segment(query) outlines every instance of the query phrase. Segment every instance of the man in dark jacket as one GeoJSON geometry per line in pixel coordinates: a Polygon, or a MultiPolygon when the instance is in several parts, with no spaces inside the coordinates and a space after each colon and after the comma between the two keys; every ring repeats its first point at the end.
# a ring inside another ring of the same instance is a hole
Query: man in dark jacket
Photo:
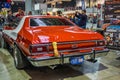
{"type": "Polygon", "coordinates": [[[80,27],[81,27],[81,24],[82,14],[78,12],[76,12],[74,18],[74,23],[80,27]]]}
{"type": "Polygon", "coordinates": [[[15,24],[17,21],[15,15],[14,17],[11,10],[8,11],[7,21],[10,27],[11,26],[15,26],[15,24]]]}
{"type": "Polygon", "coordinates": [[[86,11],[87,10],[83,10],[82,13],[81,21],[80,26],[81,27],[85,29],[86,29],[87,18],[86,11]]]}
{"type": "Polygon", "coordinates": [[[7,21],[8,23],[12,23],[13,22],[13,18],[14,18],[12,14],[12,11],[10,9],[8,12],[7,21]]]}
{"type": "Polygon", "coordinates": [[[1,29],[5,21],[4,17],[0,16],[0,29],[1,29]]]}
{"type": "Polygon", "coordinates": [[[80,27],[84,29],[86,29],[87,18],[86,11],[87,10],[83,10],[82,13],[82,14],[78,12],[75,14],[75,17],[79,18],[76,20],[75,21],[76,24],[80,27]]]}

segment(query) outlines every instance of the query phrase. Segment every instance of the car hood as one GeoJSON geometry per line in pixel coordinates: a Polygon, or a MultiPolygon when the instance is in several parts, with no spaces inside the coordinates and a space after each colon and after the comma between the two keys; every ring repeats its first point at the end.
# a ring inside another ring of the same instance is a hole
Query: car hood
{"type": "Polygon", "coordinates": [[[82,29],[78,27],[65,27],[61,26],[63,27],[46,27],[34,29],[33,30],[34,37],[38,37],[38,38],[41,43],[52,42],[59,42],[72,41],[87,40],[98,40],[103,39],[103,35],[102,37],[99,33],[86,30],[82,29]]]}

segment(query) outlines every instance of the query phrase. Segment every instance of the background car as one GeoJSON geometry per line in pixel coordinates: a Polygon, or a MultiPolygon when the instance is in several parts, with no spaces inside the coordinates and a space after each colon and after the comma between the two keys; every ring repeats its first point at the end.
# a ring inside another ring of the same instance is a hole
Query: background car
{"type": "Polygon", "coordinates": [[[104,34],[107,41],[107,47],[114,49],[120,49],[119,46],[120,48],[120,20],[116,20],[118,21],[114,21],[108,24],[103,26],[103,27],[105,31],[105,33],[104,34]]]}

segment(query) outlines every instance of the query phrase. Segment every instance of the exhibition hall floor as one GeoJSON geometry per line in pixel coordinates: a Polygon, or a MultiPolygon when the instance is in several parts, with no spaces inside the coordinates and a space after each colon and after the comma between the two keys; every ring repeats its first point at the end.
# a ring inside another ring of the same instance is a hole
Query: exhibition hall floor
{"type": "Polygon", "coordinates": [[[34,67],[30,66],[22,70],[17,70],[14,66],[13,58],[12,57],[8,51],[4,49],[0,49],[0,80],[120,80],[120,58],[119,51],[115,51],[111,50],[110,51],[107,56],[101,57],[102,58],[97,58],[98,61],[96,63],[92,63],[87,61],[84,62],[84,64],[77,66],[68,65],[60,66],[56,67],[54,70],[48,67],[34,67]]]}

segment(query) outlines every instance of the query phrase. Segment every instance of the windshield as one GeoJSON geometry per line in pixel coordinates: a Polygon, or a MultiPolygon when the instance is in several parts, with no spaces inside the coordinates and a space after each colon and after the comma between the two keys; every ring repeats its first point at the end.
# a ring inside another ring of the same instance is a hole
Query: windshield
{"type": "Polygon", "coordinates": [[[30,21],[30,26],[35,26],[33,27],[38,26],[72,26],[74,25],[65,19],[63,18],[31,18],[30,21]]]}
{"type": "Polygon", "coordinates": [[[107,27],[107,30],[111,30],[109,29],[116,30],[120,30],[120,25],[111,25],[107,27]]]}

